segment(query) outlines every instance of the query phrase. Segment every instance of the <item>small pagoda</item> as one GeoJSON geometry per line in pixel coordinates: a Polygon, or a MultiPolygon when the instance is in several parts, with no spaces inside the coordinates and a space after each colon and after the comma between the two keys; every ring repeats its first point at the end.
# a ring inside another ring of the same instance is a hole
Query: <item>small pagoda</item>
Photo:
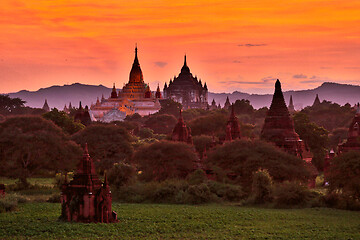
{"type": "Polygon", "coordinates": [[[78,164],[76,173],[70,183],[65,182],[62,187],[61,197],[62,211],[60,218],[65,221],[83,222],[87,223],[92,222],[108,223],[117,221],[117,214],[112,209],[112,198],[106,175],[105,174],[105,179],[103,184],[96,174],[92,159],[90,158],[86,143],[82,160],[78,164]]]}
{"type": "Polygon", "coordinates": [[[304,145],[296,132],[295,133],[294,124],[287,107],[285,103],[284,97],[281,88],[281,84],[279,80],[277,80],[275,86],[275,90],[270,108],[267,113],[263,127],[261,133],[261,138],[267,141],[275,143],[279,147],[283,149],[287,152],[296,156],[303,158],[302,153],[303,155],[304,145]]]}
{"type": "Polygon", "coordinates": [[[90,125],[91,123],[91,118],[89,112],[88,106],[85,106],[85,108],[82,107],[81,100],[79,103],[79,107],[75,114],[74,119],[74,121],[77,121],[81,123],[86,126],[90,125]]]}
{"type": "Polygon", "coordinates": [[[295,108],[294,107],[292,95],[291,94],[289,103],[288,107],[289,113],[294,113],[295,112],[295,108]]]}
{"type": "Polygon", "coordinates": [[[344,143],[339,145],[338,148],[338,152],[339,154],[344,153],[350,151],[360,151],[360,107],[359,102],[356,106],[356,113],[349,127],[348,136],[347,141],[344,143]]]}
{"type": "Polygon", "coordinates": [[[231,141],[236,139],[241,138],[241,136],[239,124],[238,118],[236,116],[234,112],[234,104],[232,104],[231,107],[231,113],[228,121],[226,127],[226,141],[231,141]]]}
{"type": "Polygon", "coordinates": [[[182,115],[182,111],[180,108],[180,115],[178,121],[173,130],[172,137],[171,135],[171,140],[176,141],[187,142],[185,143],[191,144],[193,143],[191,133],[191,129],[188,127],[186,125],[183,119],[182,115]]]}

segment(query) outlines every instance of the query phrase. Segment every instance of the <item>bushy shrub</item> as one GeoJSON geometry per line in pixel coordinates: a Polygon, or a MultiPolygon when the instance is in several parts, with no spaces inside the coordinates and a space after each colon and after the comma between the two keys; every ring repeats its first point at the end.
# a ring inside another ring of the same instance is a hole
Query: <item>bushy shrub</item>
{"type": "Polygon", "coordinates": [[[274,201],[275,205],[279,207],[284,206],[284,207],[291,206],[304,206],[312,197],[312,195],[310,191],[306,186],[302,185],[297,182],[290,182],[286,181],[286,182],[276,184],[274,187],[273,194],[274,201]]]}
{"type": "Polygon", "coordinates": [[[139,132],[139,136],[141,139],[148,138],[152,138],[154,135],[154,131],[152,129],[148,128],[141,128],[139,132]]]}
{"type": "Polygon", "coordinates": [[[203,170],[199,169],[198,169],[193,172],[194,173],[189,174],[187,178],[187,182],[191,185],[197,185],[203,183],[207,181],[207,177],[205,172],[203,170]]]}
{"type": "Polygon", "coordinates": [[[323,200],[326,206],[329,207],[343,209],[350,210],[354,210],[359,211],[360,209],[360,203],[359,199],[356,199],[351,196],[350,196],[347,194],[332,191],[323,197],[323,200]]]}
{"type": "Polygon", "coordinates": [[[185,197],[186,203],[197,204],[207,203],[212,201],[213,200],[215,196],[211,193],[209,187],[204,183],[203,183],[199,185],[193,185],[189,186],[185,193],[186,195],[185,197]]]}
{"type": "Polygon", "coordinates": [[[242,190],[241,186],[229,184],[222,183],[214,181],[209,181],[208,184],[210,191],[216,195],[217,197],[222,199],[226,201],[239,201],[245,198],[246,197],[246,193],[242,190]]]}
{"type": "Polygon", "coordinates": [[[18,203],[22,203],[26,202],[26,198],[16,194],[6,194],[5,196],[0,198],[0,213],[6,212],[13,211],[17,209],[18,203]]]}
{"type": "Polygon", "coordinates": [[[252,182],[252,188],[251,193],[248,199],[249,203],[260,204],[267,203],[265,202],[270,202],[272,199],[272,179],[267,170],[265,170],[259,169],[259,170],[253,173],[252,182]]]}
{"type": "Polygon", "coordinates": [[[124,163],[117,163],[110,169],[107,175],[108,179],[110,185],[113,185],[118,188],[125,185],[132,183],[136,178],[136,169],[132,166],[128,164],[124,163]]]}

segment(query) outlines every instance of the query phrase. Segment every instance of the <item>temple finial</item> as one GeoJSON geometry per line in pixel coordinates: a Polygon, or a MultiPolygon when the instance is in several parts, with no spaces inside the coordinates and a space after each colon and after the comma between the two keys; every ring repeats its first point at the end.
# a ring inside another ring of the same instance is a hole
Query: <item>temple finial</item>
{"type": "Polygon", "coordinates": [[[184,66],[188,66],[187,65],[186,53],[184,56],[184,66]]]}

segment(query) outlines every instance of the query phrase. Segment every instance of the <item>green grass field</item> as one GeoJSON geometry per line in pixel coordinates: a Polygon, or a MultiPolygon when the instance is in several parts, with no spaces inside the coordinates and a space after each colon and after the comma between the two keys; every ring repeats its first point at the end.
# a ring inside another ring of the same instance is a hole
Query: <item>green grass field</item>
{"type": "Polygon", "coordinates": [[[111,224],[96,224],[66,223],[57,221],[60,211],[60,204],[50,203],[27,203],[19,205],[19,211],[0,214],[0,239],[75,239],[79,238],[84,239],[360,239],[360,212],[355,212],[322,208],[304,209],[271,209],[218,205],[202,205],[198,206],[154,204],[125,204],[113,203],[113,208],[118,214],[120,222],[111,224]]]}

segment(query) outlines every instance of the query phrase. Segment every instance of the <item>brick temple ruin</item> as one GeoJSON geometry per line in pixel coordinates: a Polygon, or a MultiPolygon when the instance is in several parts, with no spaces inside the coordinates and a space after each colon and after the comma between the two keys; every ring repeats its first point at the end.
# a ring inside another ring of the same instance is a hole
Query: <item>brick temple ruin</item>
{"type": "Polygon", "coordinates": [[[92,222],[108,223],[113,222],[117,222],[117,214],[112,209],[112,198],[106,175],[103,184],[96,174],[92,159],[90,158],[86,143],[83,156],[77,167],[76,173],[70,183],[65,182],[62,187],[61,198],[62,211],[60,218],[65,221],[83,222],[87,223],[92,222]]]}

